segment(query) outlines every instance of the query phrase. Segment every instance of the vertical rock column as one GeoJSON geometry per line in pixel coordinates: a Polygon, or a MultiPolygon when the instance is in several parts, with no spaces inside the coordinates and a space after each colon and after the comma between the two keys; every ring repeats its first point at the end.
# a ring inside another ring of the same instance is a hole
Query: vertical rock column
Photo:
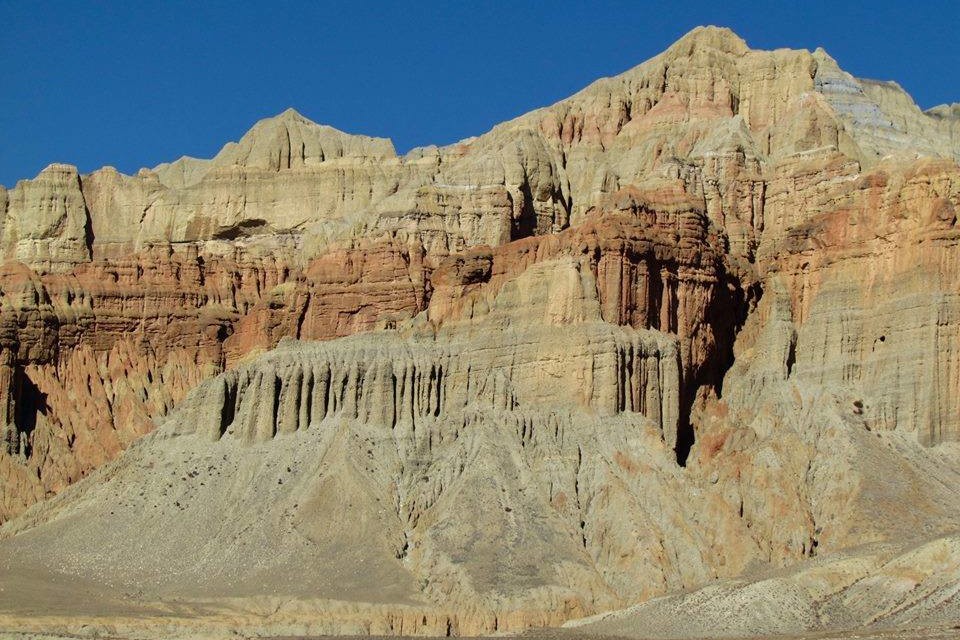
{"type": "Polygon", "coordinates": [[[19,451],[19,434],[15,423],[16,379],[13,353],[8,349],[0,347],[0,446],[2,450],[11,455],[16,455],[19,451]]]}

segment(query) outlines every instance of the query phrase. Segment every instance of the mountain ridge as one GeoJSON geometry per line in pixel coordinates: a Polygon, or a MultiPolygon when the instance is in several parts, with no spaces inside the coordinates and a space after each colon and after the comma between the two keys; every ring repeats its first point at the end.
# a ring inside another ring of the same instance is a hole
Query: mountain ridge
{"type": "Polygon", "coordinates": [[[731,31],[704,27],[645,63],[458,144],[397,154],[388,139],[356,136],[310,122],[292,109],[260,122],[210,160],[183,159],[129,177],[107,168],[82,176],[70,165],[54,165],[0,196],[0,533],[0,588],[16,595],[0,606],[0,621],[14,628],[113,629],[136,636],[253,630],[264,635],[340,633],[461,635],[516,631],[628,607],[588,632],[641,635],[642,612],[669,634],[808,633],[891,626],[935,627],[960,618],[950,594],[960,579],[957,548],[960,421],[960,267],[960,119],[925,115],[898,86],[855,79],[823,51],[752,51],[731,31]],[[701,619],[670,620],[674,610],[757,601],[761,613],[712,628],[701,619]],[[776,616],[776,605],[794,602],[796,616],[776,616]],[[75,587],[93,594],[88,604],[70,599],[75,587]]]}
{"type": "MultiPolygon", "coordinates": [[[[536,108],[507,120],[485,132],[444,145],[430,144],[414,147],[398,157],[404,157],[421,149],[436,147],[453,147],[490,133],[493,129],[524,118],[529,115],[554,108],[576,98],[609,81],[616,81],[636,73],[644,66],[656,60],[687,49],[706,47],[730,54],[742,55],[751,51],[744,40],[728,27],[708,25],[694,28],[682,36],[662,53],[617,74],[599,78],[567,98],[563,98],[551,104],[536,108]]],[[[347,137],[370,138],[367,134],[342,132],[332,125],[313,121],[302,114],[294,107],[289,107],[278,114],[261,118],[246,131],[243,137],[249,134],[258,126],[281,122],[294,116],[318,127],[328,127],[347,137]]],[[[822,54],[832,63],[836,64],[826,51],[818,46],[815,50],[782,48],[773,50],[757,50],[763,53],[789,52],[813,55],[822,54]]],[[[175,160],[161,163],[152,168],[143,167],[137,172],[145,170],[156,172],[163,167],[185,160],[194,161],[211,161],[216,158],[205,159],[183,156],[175,160]]],[[[888,85],[892,84],[899,93],[909,96],[895,80],[880,80],[861,78],[853,78],[858,81],[888,85]]],[[[935,112],[943,106],[947,112],[951,104],[938,105],[922,111],[910,98],[911,104],[923,113],[935,112]]],[[[227,142],[215,156],[223,153],[226,148],[237,142],[227,142]]],[[[372,138],[377,140],[390,140],[390,138],[372,138]]],[[[91,174],[101,170],[96,168],[91,174]]]]}

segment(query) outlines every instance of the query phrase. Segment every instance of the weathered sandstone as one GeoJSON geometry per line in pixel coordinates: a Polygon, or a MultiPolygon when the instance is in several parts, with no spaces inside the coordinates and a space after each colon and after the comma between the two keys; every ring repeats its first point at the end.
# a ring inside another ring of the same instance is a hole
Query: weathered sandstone
{"type": "MultiPolygon", "coordinates": [[[[58,163],[0,195],[0,522],[0,583],[24,585],[4,614],[16,619],[55,582],[94,593],[95,608],[130,600],[111,623],[79,606],[54,615],[69,633],[74,621],[136,630],[135,618],[176,613],[183,633],[244,624],[263,633],[488,633],[563,622],[684,589],[690,592],[635,611],[663,624],[652,633],[702,633],[703,621],[670,627],[678,606],[734,606],[769,586],[768,610],[797,604],[797,617],[721,625],[716,633],[759,633],[886,624],[937,624],[955,615],[956,556],[960,357],[957,213],[960,209],[960,128],[956,105],[921,111],[896,84],[854,79],[823,51],[754,51],[730,31],[703,27],[638,67],[460,143],[397,154],[388,140],[353,135],[311,122],[293,110],[262,121],[211,160],[185,158],[127,177],[108,167],[86,176],[58,163]],[[919,591],[916,604],[898,591],[907,581],[919,591]],[[932,569],[938,557],[948,565],[942,578],[932,569]]],[[[596,626],[597,633],[636,634],[630,612],[596,626]]]]}

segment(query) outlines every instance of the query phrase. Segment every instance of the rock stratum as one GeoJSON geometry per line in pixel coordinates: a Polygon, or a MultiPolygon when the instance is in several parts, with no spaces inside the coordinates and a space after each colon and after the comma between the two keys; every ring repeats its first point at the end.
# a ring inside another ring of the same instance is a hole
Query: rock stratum
{"type": "Polygon", "coordinates": [[[288,111],[262,121],[211,160],[185,158],[128,177],[109,167],[83,176],[59,163],[0,195],[0,522],[0,629],[71,634],[79,629],[124,637],[341,634],[478,635],[579,622],[572,633],[645,637],[768,635],[860,629],[940,633],[960,622],[960,328],[960,116],[955,105],[921,111],[897,84],[854,79],[823,51],[754,51],[728,29],[698,28],[653,60],[466,141],[397,155],[389,140],[350,135],[288,111]]]}

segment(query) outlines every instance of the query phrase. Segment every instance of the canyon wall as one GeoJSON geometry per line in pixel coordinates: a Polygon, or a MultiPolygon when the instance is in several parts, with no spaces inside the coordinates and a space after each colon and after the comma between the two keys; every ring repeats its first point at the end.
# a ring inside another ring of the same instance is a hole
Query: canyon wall
{"type": "MultiPolygon", "coordinates": [[[[333,554],[344,540],[318,514],[357,518],[384,580],[396,585],[395,604],[412,597],[430,610],[421,632],[485,632],[549,623],[740,573],[752,562],[780,565],[856,545],[944,531],[954,524],[954,443],[960,440],[957,249],[960,202],[960,118],[952,106],[922,112],[897,85],[854,79],[823,51],[754,51],[729,30],[696,29],[651,61],[460,143],[397,154],[388,140],[351,135],[311,122],[293,110],[264,120],[210,160],[184,158],[128,177],[108,167],[85,176],[60,163],[0,194],[0,520],[26,557],[42,557],[76,495],[91,495],[101,511],[150,506],[126,492],[140,473],[149,476],[156,513],[147,523],[131,510],[117,531],[166,527],[173,513],[259,491],[288,500],[290,527],[256,524],[265,539],[298,530],[333,554]],[[259,452],[281,468],[300,440],[324,453],[301,464],[322,480],[291,493],[261,484],[259,452]],[[221,447],[235,458],[235,480],[169,503],[175,487],[221,447]],[[497,535],[545,541],[505,559],[492,552],[497,535]],[[168,487],[148,462],[182,454],[168,487]],[[490,581],[522,566],[510,595],[497,594],[490,581]],[[17,519],[26,509],[93,473],[90,481],[17,519]],[[482,512],[496,502],[495,515],[471,524],[457,507],[482,512]],[[31,542],[16,534],[33,526],[47,532],[31,542]],[[97,485],[122,488],[122,505],[97,485]],[[452,623],[448,610],[475,612],[452,623]]],[[[241,576],[244,556],[207,567],[213,576],[241,576]]],[[[299,548],[267,568],[278,575],[304,551],[299,548]]],[[[347,563],[313,586],[325,594],[347,563]]],[[[77,575],[96,570],[94,560],[71,567],[77,575]]],[[[357,583],[356,600],[368,602],[370,586],[357,583]]]]}
{"type": "Polygon", "coordinates": [[[482,136],[447,147],[418,149],[398,158],[388,140],[351,135],[311,122],[292,110],[258,123],[237,143],[229,143],[212,161],[187,158],[127,177],[108,167],[82,177],[69,165],[55,165],[1,195],[2,305],[0,312],[0,404],[4,413],[0,518],[8,518],[114,457],[201,380],[274,345],[283,337],[326,339],[392,326],[425,311],[437,325],[458,317],[530,265],[558,255],[572,256],[594,274],[604,321],[678,335],[682,357],[680,461],[695,438],[689,418],[695,400],[717,392],[733,357],[734,336],[763,292],[782,281],[798,314],[797,368],[824,384],[859,376],[879,381],[870,367],[904,371],[865,346],[884,336],[885,353],[924,349],[905,366],[921,367],[890,391],[864,389],[882,395],[866,409],[885,427],[918,432],[928,444],[956,438],[958,420],[945,392],[954,378],[949,331],[923,334],[949,320],[957,164],[952,111],[925,115],[896,87],[858,81],[821,51],[753,51],[729,31],[695,30],[659,56],[615,78],[602,79],[565,101],[505,123],[482,136]],[[941,279],[926,303],[930,320],[887,318],[885,326],[863,327],[841,362],[833,353],[848,342],[853,313],[877,322],[877,305],[899,306],[878,280],[860,281],[864,270],[894,285],[915,277],[918,285],[941,279]],[[925,397],[907,388],[934,375],[937,381],[925,397]],[[912,160],[910,154],[940,155],[940,160],[912,160]]]}

